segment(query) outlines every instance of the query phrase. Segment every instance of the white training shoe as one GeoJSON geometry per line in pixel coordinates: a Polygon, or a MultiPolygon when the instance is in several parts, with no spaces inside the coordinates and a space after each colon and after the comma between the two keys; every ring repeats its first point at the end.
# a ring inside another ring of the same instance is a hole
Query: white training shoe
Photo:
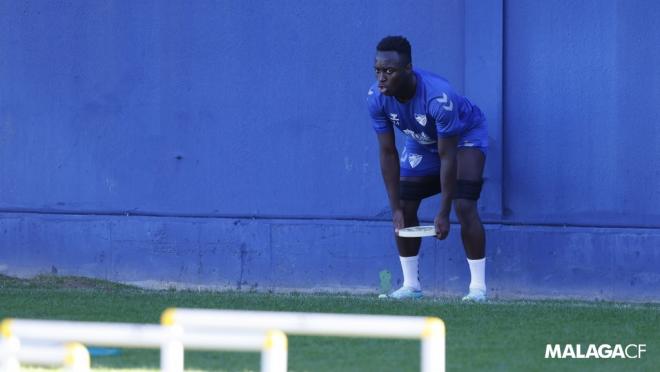
{"type": "Polygon", "coordinates": [[[378,298],[390,298],[399,300],[414,299],[419,299],[423,297],[422,291],[413,289],[408,287],[402,286],[402,287],[388,295],[382,295],[378,298]]]}
{"type": "Polygon", "coordinates": [[[463,300],[461,301],[468,302],[483,302],[487,301],[486,290],[480,289],[476,289],[470,288],[469,293],[461,299],[463,300]]]}

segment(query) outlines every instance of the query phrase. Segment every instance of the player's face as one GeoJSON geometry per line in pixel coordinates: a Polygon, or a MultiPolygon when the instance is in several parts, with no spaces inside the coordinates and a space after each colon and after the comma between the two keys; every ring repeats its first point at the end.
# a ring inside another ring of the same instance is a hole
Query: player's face
{"type": "Polygon", "coordinates": [[[395,96],[400,95],[411,77],[412,68],[410,64],[405,64],[405,57],[400,56],[396,51],[377,51],[374,66],[379,89],[382,94],[390,96],[395,96]]]}

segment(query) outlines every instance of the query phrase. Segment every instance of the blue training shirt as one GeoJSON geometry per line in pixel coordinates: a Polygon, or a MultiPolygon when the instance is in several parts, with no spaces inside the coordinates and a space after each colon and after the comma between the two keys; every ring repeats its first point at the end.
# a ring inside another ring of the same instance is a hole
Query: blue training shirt
{"type": "Polygon", "coordinates": [[[392,132],[394,126],[432,152],[437,152],[437,138],[460,136],[481,123],[484,119],[482,111],[465,97],[456,93],[447,80],[430,72],[414,69],[417,81],[415,95],[407,103],[401,103],[394,97],[381,94],[378,88],[378,82],[374,83],[369,90],[367,99],[369,112],[373,122],[373,128],[377,133],[392,132]]]}

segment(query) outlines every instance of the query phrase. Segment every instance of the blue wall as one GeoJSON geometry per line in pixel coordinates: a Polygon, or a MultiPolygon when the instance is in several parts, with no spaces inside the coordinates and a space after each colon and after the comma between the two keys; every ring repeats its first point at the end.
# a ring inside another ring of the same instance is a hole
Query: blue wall
{"type": "MultiPolygon", "coordinates": [[[[491,143],[480,210],[488,224],[489,286],[500,296],[563,295],[617,299],[659,299],[660,187],[659,74],[653,70],[660,61],[659,5],[653,2],[581,1],[381,1],[377,3],[334,0],[321,2],[204,1],[0,2],[0,260],[0,273],[26,276],[47,271],[153,285],[177,284],[231,288],[378,290],[384,272],[392,272],[392,286],[401,281],[385,193],[380,177],[376,141],[365,112],[365,92],[372,81],[373,46],[386,34],[405,34],[412,42],[415,65],[441,73],[482,107],[489,118],[491,143]]],[[[456,227],[448,242],[424,241],[422,279],[432,293],[461,293],[467,285],[468,274],[456,227]]],[[[423,203],[421,218],[431,221],[438,197],[423,203]]]]}
{"type": "Polygon", "coordinates": [[[633,226],[660,227],[660,74],[657,67],[660,63],[660,24],[656,21],[660,16],[660,4],[653,1],[532,1],[506,0],[505,127],[504,195],[507,219],[521,223],[566,224],[593,226],[633,226]]]}
{"type": "Polygon", "coordinates": [[[372,217],[386,210],[387,203],[380,176],[374,135],[366,116],[364,97],[373,79],[372,63],[375,44],[384,33],[406,33],[418,47],[414,60],[422,66],[443,71],[461,87],[463,74],[462,45],[462,7],[460,1],[438,4],[432,1],[421,4],[440,16],[424,28],[411,27],[419,12],[410,4],[393,2],[376,10],[367,3],[343,1],[304,7],[296,2],[228,1],[160,2],[134,1],[76,2],[3,2],[2,50],[6,50],[2,67],[2,129],[6,136],[2,149],[3,195],[0,208],[86,212],[112,212],[295,217],[372,217]],[[447,50],[455,50],[459,58],[447,58],[441,48],[422,47],[429,34],[445,36],[447,50]]]}

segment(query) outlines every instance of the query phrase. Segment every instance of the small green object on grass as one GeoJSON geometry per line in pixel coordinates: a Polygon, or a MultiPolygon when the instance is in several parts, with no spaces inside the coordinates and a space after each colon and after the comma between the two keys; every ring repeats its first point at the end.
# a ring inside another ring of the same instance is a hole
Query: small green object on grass
{"type": "Polygon", "coordinates": [[[387,270],[383,270],[379,272],[380,282],[380,293],[382,294],[386,294],[390,292],[392,287],[391,282],[391,273],[387,270]]]}

